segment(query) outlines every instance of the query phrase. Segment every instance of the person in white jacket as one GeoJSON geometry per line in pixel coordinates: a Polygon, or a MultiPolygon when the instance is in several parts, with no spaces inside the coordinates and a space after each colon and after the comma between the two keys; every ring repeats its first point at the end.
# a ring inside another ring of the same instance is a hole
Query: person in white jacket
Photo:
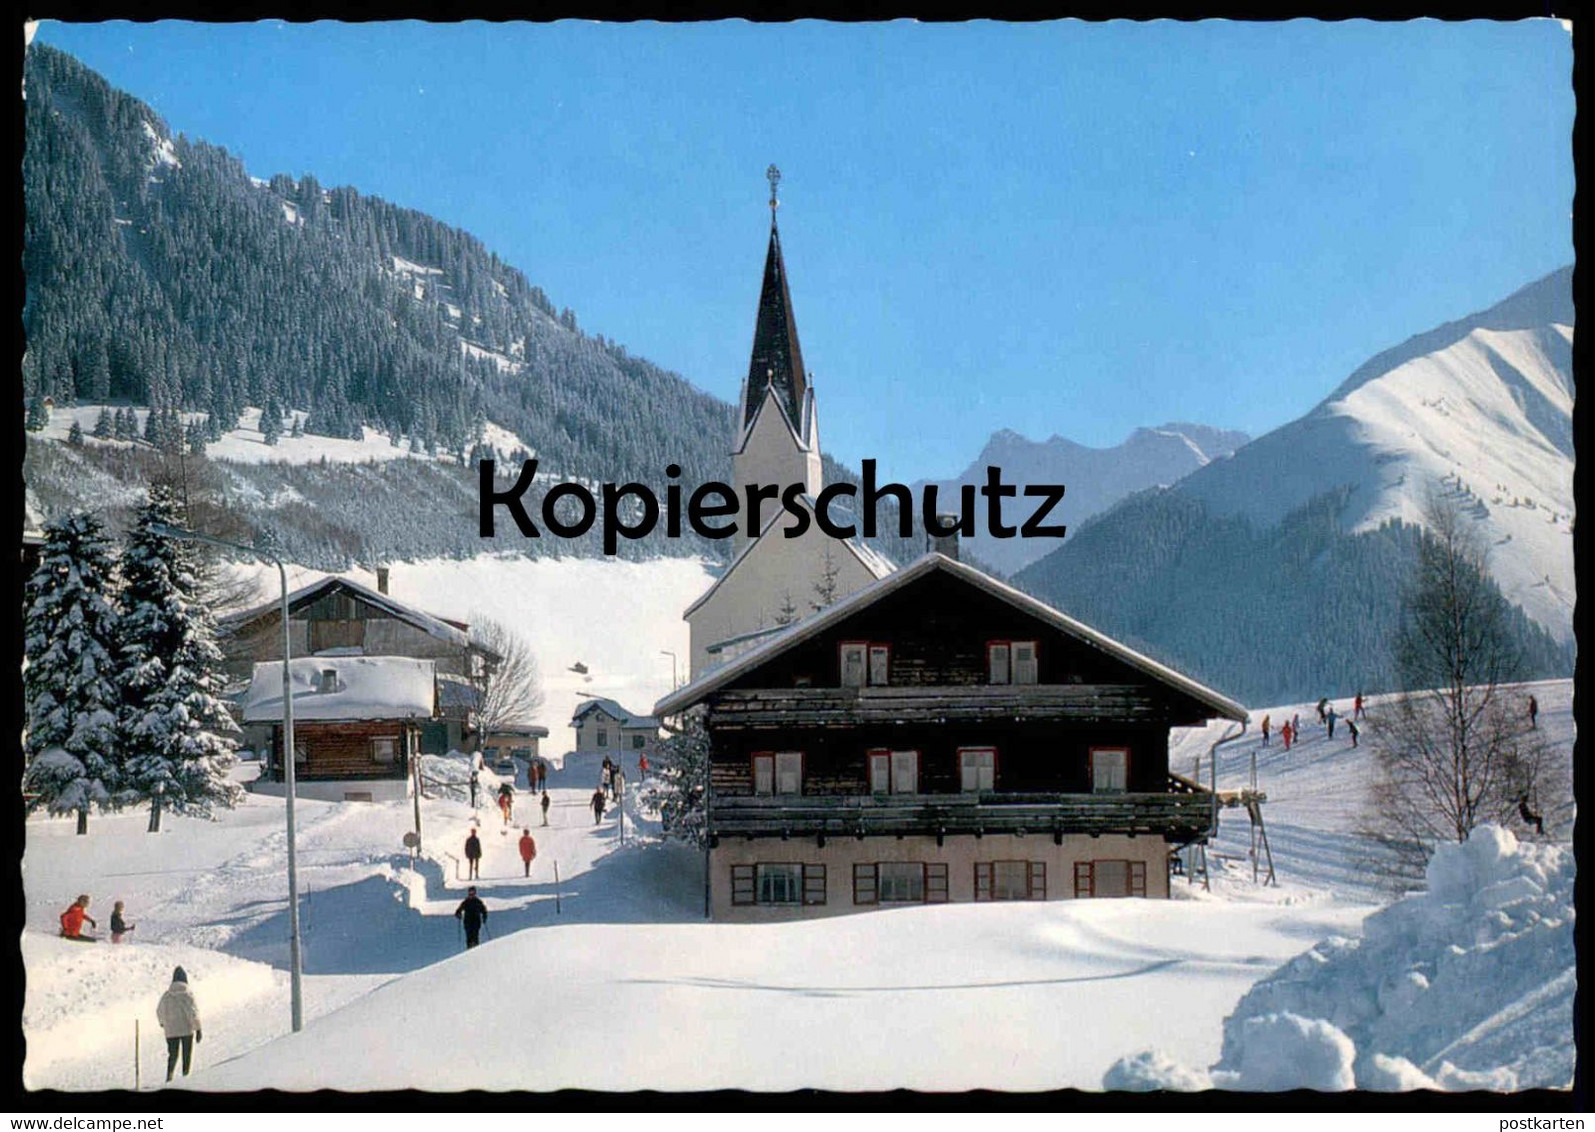
{"type": "Polygon", "coordinates": [[[190,1071],[193,1045],[202,1039],[201,1021],[195,1000],[188,986],[186,972],[179,965],[173,972],[171,985],[161,998],[157,1008],[157,1018],[166,1037],[168,1050],[167,1082],[171,1082],[180,1051],[183,1075],[187,1076],[190,1071]]]}

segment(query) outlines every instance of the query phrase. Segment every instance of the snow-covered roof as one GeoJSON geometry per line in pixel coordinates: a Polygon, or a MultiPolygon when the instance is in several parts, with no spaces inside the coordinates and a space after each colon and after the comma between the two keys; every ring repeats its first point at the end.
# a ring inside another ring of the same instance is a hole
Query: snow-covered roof
{"type": "Polygon", "coordinates": [[[656,717],[634,715],[614,700],[606,698],[594,698],[585,701],[578,707],[571,720],[571,727],[577,727],[587,715],[596,710],[600,710],[615,719],[622,727],[658,729],[660,723],[656,717]]]}
{"type": "MultiPolygon", "coordinates": [[[[434,716],[437,692],[433,660],[385,656],[381,657],[311,657],[294,659],[289,666],[295,720],[338,721],[402,719],[429,719],[434,716]],[[335,685],[325,688],[323,674],[328,671],[336,673],[335,685]]],[[[282,720],[282,661],[256,663],[249,689],[244,699],[243,714],[245,722],[274,722],[282,720]]]]}
{"type": "MultiPolygon", "coordinates": [[[[750,540],[734,558],[718,579],[684,611],[683,616],[689,616],[709,599],[742,563],[758,544],[788,512],[784,507],[767,519],[757,539],[750,540]]],[[[852,553],[870,574],[878,579],[898,570],[897,563],[855,538],[835,540],[852,553]]],[[[813,512],[816,506],[814,498],[806,493],[796,497],[813,512]]]]}
{"type": "Polygon", "coordinates": [[[811,638],[852,613],[867,606],[932,571],[941,570],[974,585],[992,595],[1197,700],[1221,716],[1244,722],[1248,711],[1234,701],[1071,618],[1057,610],[971,566],[932,552],[886,577],[869,584],[823,610],[789,626],[785,630],[658,701],[654,707],[655,714],[662,717],[680,712],[781,652],[811,638]]]}
{"type": "MultiPolygon", "coordinates": [[[[391,597],[345,577],[329,576],[291,592],[287,597],[291,612],[306,602],[315,600],[325,593],[338,588],[346,589],[359,599],[381,609],[396,619],[404,622],[438,639],[463,648],[471,644],[468,632],[443,619],[397,601],[391,597]]],[[[275,599],[254,608],[223,619],[222,624],[235,630],[261,617],[273,614],[280,610],[281,599],[275,599]]]]}

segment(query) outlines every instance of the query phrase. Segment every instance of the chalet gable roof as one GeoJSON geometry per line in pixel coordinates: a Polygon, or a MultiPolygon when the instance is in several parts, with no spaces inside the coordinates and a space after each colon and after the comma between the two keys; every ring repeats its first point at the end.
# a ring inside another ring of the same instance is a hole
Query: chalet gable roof
{"type": "MultiPolygon", "coordinates": [[[[340,590],[350,593],[355,599],[379,609],[388,615],[442,641],[464,648],[471,646],[470,636],[463,624],[445,620],[408,605],[345,577],[330,575],[288,594],[290,614],[330,593],[340,590]]],[[[223,619],[221,624],[234,635],[246,632],[252,623],[277,613],[280,609],[281,600],[273,600],[255,608],[223,619]]]]}
{"type": "Polygon", "coordinates": [[[655,714],[662,717],[683,711],[774,657],[822,633],[846,617],[936,570],[943,572],[972,585],[1076,639],[1122,661],[1156,681],[1191,697],[1223,717],[1243,722],[1248,714],[1245,707],[971,566],[931,552],[915,562],[860,589],[822,611],[793,624],[784,631],[660,700],[654,707],[655,714]]]}

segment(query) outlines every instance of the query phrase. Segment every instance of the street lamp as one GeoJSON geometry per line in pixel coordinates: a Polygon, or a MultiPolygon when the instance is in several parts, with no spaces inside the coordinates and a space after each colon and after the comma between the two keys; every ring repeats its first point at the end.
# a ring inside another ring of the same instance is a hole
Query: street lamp
{"type": "Polygon", "coordinates": [[[155,534],[175,540],[204,543],[241,552],[275,564],[278,569],[281,587],[281,615],[283,626],[283,737],[290,931],[291,1023],[293,1032],[302,1030],[302,966],[296,859],[295,814],[296,772],[290,665],[291,657],[291,635],[286,570],[281,558],[264,549],[227,540],[162,523],[151,523],[149,529],[155,534]]]}
{"type": "Polygon", "coordinates": [[[662,655],[666,655],[670,657],[672,661],[672,692],[677,688],[677,654],[669,650],[659,650],[662,655]]]}

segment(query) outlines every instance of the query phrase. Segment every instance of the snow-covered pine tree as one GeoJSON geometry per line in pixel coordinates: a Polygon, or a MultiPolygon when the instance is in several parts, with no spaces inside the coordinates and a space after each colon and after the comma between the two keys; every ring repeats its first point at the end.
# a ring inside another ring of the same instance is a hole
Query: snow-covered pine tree
{"type": "Polygon", "coordinates": [[[111,544],[95,516],[81,512],[46,526],[40,564],[25,586],[24,688],[26,719],[24,790],[53,813],[79,813],[81,823],[91,807],[115,808],[126,800],[117,745],[117,648],[116,573],[111,544]]]}
{"type": "Polygon", "coordinates": [[[709,765],[710,741],[701,712],[694,711],[685,717],[682,728],[661,745],[653,774],[643,788],[642,805],[660,812],[662,828],[666,837],[702,846],[705,834],[705,781],[709,765]]]}
{"type": "Polygon", "coordinates": [[[282,423],[280,410],[275,400],[268,400],[261,414],[259,426],[265,444],[272,446],[276,445],[282,433],[282,423]]]}
{"type": "Polygon", "coordinates": [[[217,805],[235,806],[242,790],[226,778],[235,756],[237,729],[220,698],[225,678],[210,611],[201,599],[198,565],[191,547],[153,532],[152,524],[180,525],[183,516],[171,488],[157,484],[140,510],[123,556],[123,614],[121,638],[122,711],[119,725],[128,785],[142,799],[161,793],[164,806],[176,812],[209,816],[217,805]]]}
{"type": "Polygon", "coordinates": [[[112,438],[113,422],[109,407],[102,407],[95,424],[92,433],[94,438],[104,440],[112,438]]]}
{"type": "Polygon", "coordinates": [[[67,440],[68,444],[74,447],[82,447],[84,442],[84,434],[80,423],[74,419],[69,429],[67,440]]]}
{"type": "Polygon", "coordinates": [[[49,409],[45,402],[43,394],[36,394],[28,403],[25,420],[25,428],[30,431],[41,431],[48,425],[50,416],[49,409]]]}

